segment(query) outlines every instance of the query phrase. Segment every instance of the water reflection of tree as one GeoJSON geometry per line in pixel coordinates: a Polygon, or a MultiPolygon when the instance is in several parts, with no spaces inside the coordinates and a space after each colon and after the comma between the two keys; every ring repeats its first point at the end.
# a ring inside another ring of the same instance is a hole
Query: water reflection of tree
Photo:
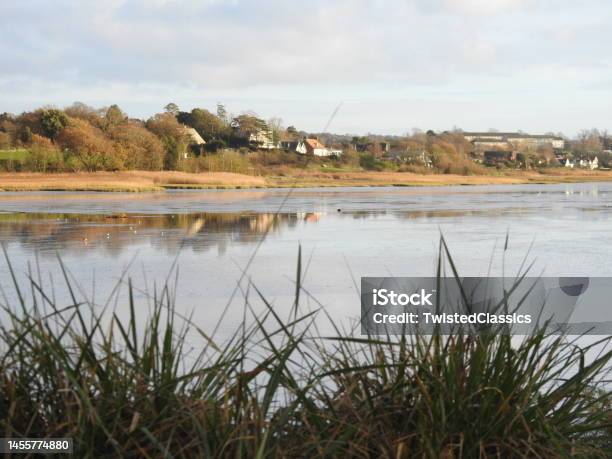
{"type": "Polygon", "coordinates": [[[148,215],[125,214],[103,215],[21,213],[17,214],[0,214],[0,240],[7,243],[17,242],[27,249],[38,250],[43,254],[53,254],[57,251],[79,254],[86,254],[88,248],[105,251],[111,254],[117,254],[129,246],[149,242],[152,246],[172,252],[176,251],[180,246],[189,247],[196,251],[204,251],[216,247],[221,252],[226,250],[228,246],[235,244],[249,244],[257,242],[266,231],[272,234],[280,232],[285,228],[294,228],[299,222],[312,223],[318,221],[320,214],[310,213],[255,214],[243,213],[208,213],[148,215]]]}

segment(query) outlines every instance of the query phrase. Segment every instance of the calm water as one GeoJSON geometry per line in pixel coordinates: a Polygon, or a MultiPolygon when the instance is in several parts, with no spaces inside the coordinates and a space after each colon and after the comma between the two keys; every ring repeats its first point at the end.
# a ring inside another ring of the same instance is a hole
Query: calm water
{"type": "MultiPolygon", "coordinates": [[[[327,308],[333,318],[347,323],[359,313],[358,285],[360,276],[425,276],[433,274],[440,232],[445,235],[462,275],[514,274],[525,257],[535,261],[533,274],[577,276],[612,276],[612,183],[583,184],[422,188],[351,188],[294,190],[288,198],[286,190],[188,191],[142,194],[70,193],[0,193],[0,240],[5,244],[17,272],[24,276],[29,263],[37,278],[37,262],[45,285],[53,283],[56,297],[68,299],[61,283],[56,254],[60,255],[87,296],[95,292],[95,301],[102,304],[126,267],[135,285],[145,288],[164,282],[175,258],[180,272],[177,294],[179,307],[194,312],[194,318],[205,330],[213,327],[256,247],[262,242],[246,274],[279,310],[290,307],[294,284],[298,246],[302,245],[308,292],[327,308]],[[506,232],[510,233],[509,250],[502,255],[506,232]]],[[[242,319],[243,296],[239,289],[222,329],[229,330],[242,319]]],[[[12,296],[6,263],[1,262],[0,283],[7,296],[12,296]]]]}

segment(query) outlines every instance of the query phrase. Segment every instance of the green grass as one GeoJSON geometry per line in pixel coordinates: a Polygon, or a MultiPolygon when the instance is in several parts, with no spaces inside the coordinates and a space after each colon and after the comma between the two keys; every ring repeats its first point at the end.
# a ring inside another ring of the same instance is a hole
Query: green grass
{"type": "Polygon", "coordinates": [[[26,156],[28,155],[28,151],[24,149],[17,149],[13,150],[0,150],[0,161],[10,161],[8,160],[17,161],[21,161],[25,160],[26,156]]]}
{"type": "MultiPolygon", "coordinates": [[[[11,269],[17,304],[5,305],[0,333],[0,429],[4,437],[73,437],[76,457],[381,457],[396,458],[563,457],[606,458],[612,447],[612,397],[605,383],[611,356],[609,349],[591,357],[606,341],[581,348],[564,336],[546,336],[543,332],[516,340],[503,334],[441,336],[361,337],[337,329],[331,337],[320,336],[314,318],[326,312],[301,313],[300,301],[308,294],[301,286],[302,272],[299,260],[293,304],[272,307],[254,285],[249,286],[255,297],[245,302],[245,321],[226,342],[215,342],[176,309],[172,285],[152,290],[146,302],[136,304],[134,287],[128,279],[124,316],[107,306],[102,308],[80,293],[60,259],[59,269],[73,300],[59,306],[35,274],[23,285],[11,269]],[[258,300],[265,311],[256,315],[251,305],[258,300]],[[189,346],[195,338],[204,345],[194,350],[189,346]]],[[[112,304],[118,298],[116,291],[106,304],[112,304]]]]}

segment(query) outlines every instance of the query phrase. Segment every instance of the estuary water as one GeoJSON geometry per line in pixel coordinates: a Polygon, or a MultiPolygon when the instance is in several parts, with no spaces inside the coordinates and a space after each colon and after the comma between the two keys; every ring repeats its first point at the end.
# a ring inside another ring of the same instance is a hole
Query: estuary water
{"type": "MultiPolygon", "coordinates": [[[[29,270],[55,296],[58,303],[70,304],[57,259],[59,255],[83,294],[102,306],[124,272],[139,289],[138,301],[145,307],[146,294],[169,278],[176,286],[177,308],[193,314],[193,320],[206,331],[213,328],[230,302],[220,330],[228,332],[242,321],[245,295],[254,295],[254,285],[279,312],[291,308],[294,293],[298,247],[302,246],[303,284],[308,293],[302,299],[304,308],[324,307],[336,323],[348,324],[359,317],[359,284],[361,276],[434,276],[441,233],[445,237],[461,276],[514,275],[525,261],[534,263],[530,274],[552,276],[612,276],[612,183],[447,187],[417,187],[196,191],[173,191],[157,193],[92,193],[52,192],[0,193],[0,237],[18,278],[24,279],[29,270]]],[[[0,263],[0,285],[8,301],[14,294],[6,261],[0,263]]]]}

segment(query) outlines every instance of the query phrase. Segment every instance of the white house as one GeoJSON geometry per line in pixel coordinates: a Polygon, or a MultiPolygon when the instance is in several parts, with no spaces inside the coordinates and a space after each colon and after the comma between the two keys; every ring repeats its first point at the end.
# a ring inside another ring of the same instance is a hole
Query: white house
{"type": "Polygon", "coordinates": [[[250,144],[253,144],[257,146],[257,148],[264,149],[271,149],[278,148],[278,144],[273,141],[272,133],[268,130],[262,129],[258,131],[250,133],[248,139],[250,144]]]}
{"type": "Polygon", "coordinates": [[[302,154],[324,157],[335,155],[341,155],[343,151],[336,149],[331,149],[326,147],[320,142],[316,139],[306,139],[299,142],[295,150],[297,153],[302,154]]]}

